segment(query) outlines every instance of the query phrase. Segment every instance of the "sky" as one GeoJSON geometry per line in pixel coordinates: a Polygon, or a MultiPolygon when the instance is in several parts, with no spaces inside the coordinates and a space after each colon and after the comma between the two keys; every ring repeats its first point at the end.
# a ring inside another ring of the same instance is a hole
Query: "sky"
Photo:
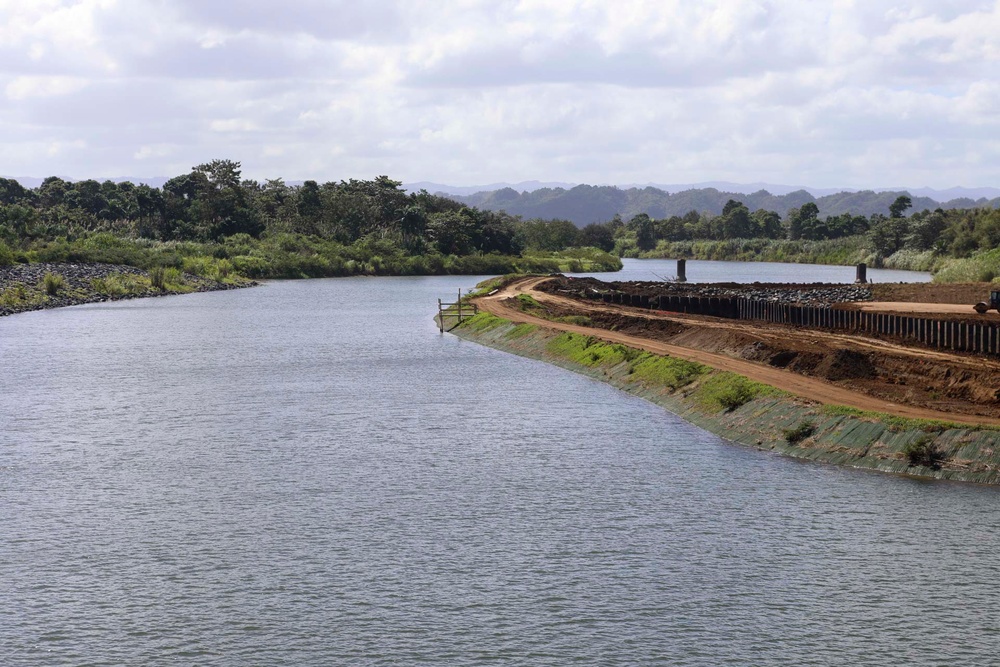
{"type": "Polygon", "coordinates": [[[1000,186],[1000,1],[777,0],[442,0],[239,0],[0,0],[0,175],[85,178],[176,176],[215,158],[241,161],[244,177],[331,180],[387,175],[398,180],[468,185],[531,179],[591,183],[689,183],[718,180],[851,188],[1000,186]]]}

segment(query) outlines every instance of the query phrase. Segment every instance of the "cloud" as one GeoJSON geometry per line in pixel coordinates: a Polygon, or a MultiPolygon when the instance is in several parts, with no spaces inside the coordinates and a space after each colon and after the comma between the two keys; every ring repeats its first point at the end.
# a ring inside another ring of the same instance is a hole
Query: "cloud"
{"type": "Polygon", "coordinates": [[[621,0],[615,4],[584,0],[497,0],[348,2],[344,0],[288,0],[280,5],[256,0],[233,4],[190,0],[0,0],[0,78],[6,98],[0,108],[0,155],[6,172],[42,175],[173,175],[217,156],[241,160],[247,176],[331,179],[391,174],[395,178],[463,183],[530,179],[605,182],[760,180],[873,187],[885,184],[975,185],[1000,180],[995,150],[1000,92],[993,69],[1000,56],[1000,3],[964,0],[794,2],[790,0],[621,0]]]}
{"type": "Polygon", "coordinates": [[[18,76],[9,81],[5,87],[5,92],[8,99],[13,100],[23,100],[31,98],[48,98],[62,96],[76,92],[86,87],[87,81],[79,77],[59,76],[18,76]]]}

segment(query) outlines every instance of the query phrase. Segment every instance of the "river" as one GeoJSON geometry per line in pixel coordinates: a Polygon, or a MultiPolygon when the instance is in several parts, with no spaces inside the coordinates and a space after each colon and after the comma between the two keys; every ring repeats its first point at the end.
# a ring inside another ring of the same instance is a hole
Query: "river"
{"type": "MultiPolygon", "coordinates": [[[[476,278],[363,278],[275,282],[253,289],[83,306],[0,318],[0,665],[565,665],[993,665],[1000,640],[1000,496],[995,488],[917,480],[806,463],[733,446],[631,395],[558,368],[439,334],[431,320],[437,299],[474,285],[476,278]]],[[[829,268],[755,264],[757,279],[821,281],[829,268]]],[[[711,263],[688,263],[689,278],[708,281],[711,263]]],[[[631,261],[624,278],[666,267],[631,261]]]]}

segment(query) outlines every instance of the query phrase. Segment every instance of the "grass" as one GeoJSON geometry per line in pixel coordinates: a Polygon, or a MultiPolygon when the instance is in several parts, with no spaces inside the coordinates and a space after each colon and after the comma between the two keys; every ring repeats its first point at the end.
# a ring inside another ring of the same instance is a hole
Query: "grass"
{"type": "Polygon", "coordinates": [[[866,411],[845,406],[831,405],[821,406],[821,413],[830,416],[848,416],[885,424],[892,432],[900,432],[910,430],[918,430],[930,433],[938,433],[948,430],[974,429],[979,430],[1000,430],[1000,426],[984,425],[971,426],[971,425],[939,420],[932,420],[905,418],[874,411],[866,411]]]}
{"type": "Polygon", "coordinates": [[[55,273],[47,272],[44,276],[42,282],[42,286],[46,295],[51,296],[56,296],[65,286],[65,279],[62,275],[55,273]]]}
{"type": "Polygon", "coordinates": [[[763,261],[839,265],[848,265],[871,261],[871,252],[866,235],[816,241],[777,239],[746,239],[681,241],[673,242],[661,241],[655,250],[640,254],[641,258],[686,258],[712,260],[745,261],[763,261]]]}
{"type": "Polygon", "coordinates": [[[981,252],[968,258],[958,259],[951,259],[943,261],[941,268],[935,274],[933,280],[937,283],[972,282],[990,282],[1000,280],[1000,247],[992,250],[981,252]]]}
{"type": "Polygon", "coordinates": [[[643,352],[631,362],[630,369],[635,378],[645,383],[654,385],[663,386],[675,391],[689,384],[698,378],[710,372],[710,368],[696,363],[673,357],[656,355],[643,352]]]}
{"type": "Polygon", "coordinates": [[[753,381],[743,376],[733,373],[724,371],[710,375],[702,382],[698,386],[694,393],[695,399],[703,408],[713,411],[723,411],[730,412],[759,397],[784,395],[785,393],[768,385],[753,381]]]}
{"type": "Polygon", "coordinates": [[[161,266],[153,267],[148,271],[148,275],[151,287],[161,291],[165,289],[165,275],[166,269],[161,266]]]}
{"type": "Polygon", "coordinates": [[[518,324],[504,336],[507,338],[512,339],[522,338],[538,330],[537,325],[527,324],[518,324]]]}
{"type": "Polygon", "coordinates": [[[484,332],[508,324],[507,320],[502,319],[484,311],[481,312],[463,321],[459,326],[466,328],[473,332],[484,332]]]}
{"type": "Polygon", "coordinates": [[[516,299],[519,310],[523,312],[535,311],[540,310],[544,310],[541,304],[531,296],[527,294],[518,294],[516,299]]]}
{"type": "Polygon", "coordinates": [[[16,307],[25,305],[31,302],[33,299],[31,294],[24,284],[17,283],[0,292],[0,306],[11,307],[16,307]]]}
{"type": "Polygon", "coordinates": [[[99,294],[112,297],[117,296],[145,294],[153,288],[150,277],[132,274],[114,273],[104,277],[94,278],[90,281],[91,288],[99,294]]]}
{"type": "Polygon", "coordinates": [[[631,361],[639,356],[641,352],[623,345],[606,343],[595,338],[572,333],[565,332],[550,340],[547,344],[546,349],[549,354],[589,367],[602,366],[614,366],[624,362],[631,361]]]}

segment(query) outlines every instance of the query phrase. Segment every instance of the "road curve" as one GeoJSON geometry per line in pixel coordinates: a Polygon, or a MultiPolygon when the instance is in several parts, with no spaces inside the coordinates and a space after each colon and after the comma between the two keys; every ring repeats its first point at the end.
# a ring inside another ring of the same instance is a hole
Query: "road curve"
{"type": "MultiPolygon", "coordinates": [[[[528,294],[542,302],[549,296],[533,289],[548,277],[534,277],[514,281],[498,292],[475,299],[480,307],[498,317],[518,323],[528,323],[555,330],[577,333],[662,355],[667,355],[699,363],[721,370],[733,372],[804,398],[823,404],[840,405],[867,411],[881,412],[905,418],[936,420],[971,425],[1000,425],[1000,418],[948,413],[886,401],[858,392],[854,392],[818,379],[797,374],[791,371],[742,360],[715,353],[684,347],[608,330],[551,321],[528,314],[504,304],[505,300],[520,294],[528,294]]],[[[575,306],[585,313],[585,305],[575,301],[575,306]]]]}

